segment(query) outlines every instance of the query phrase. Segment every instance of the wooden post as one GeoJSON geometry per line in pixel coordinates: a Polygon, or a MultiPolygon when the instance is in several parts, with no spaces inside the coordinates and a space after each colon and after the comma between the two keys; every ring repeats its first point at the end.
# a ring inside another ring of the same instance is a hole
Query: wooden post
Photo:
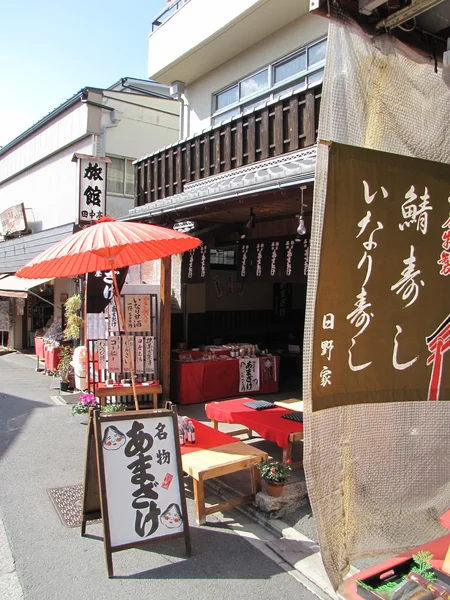
{"type": "Polygon", "coordinates": [[[161,333],[160,338],[160,376],[162,388],[162,397],[163,405],[170,400],[170,373],[171,345],[171,257],[166,257],[161,259],[160,288],[160,329],[161,333]]]}

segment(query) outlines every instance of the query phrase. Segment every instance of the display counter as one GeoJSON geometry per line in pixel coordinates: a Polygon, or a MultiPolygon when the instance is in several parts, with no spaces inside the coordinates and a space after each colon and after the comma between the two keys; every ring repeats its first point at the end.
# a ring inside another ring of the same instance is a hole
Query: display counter
{"type": "Polygon", "coordinates": [[[274,372],[268,374],[264,367],[264,362],[270,357],[262,356],[258,358],[259,362],[260,381],[259,390],[239,392],[240,385],[239,370],[240,358],[219,359],[207,361],[202,360],[194,361],[172,361],[171,374],[172,385],[171,394],[172,401],[178,404],[185,404],[200,403],[216,399],[246,395],[277,393],[279,386],[279,356],[274,357],[276,368],[274,372]]]}

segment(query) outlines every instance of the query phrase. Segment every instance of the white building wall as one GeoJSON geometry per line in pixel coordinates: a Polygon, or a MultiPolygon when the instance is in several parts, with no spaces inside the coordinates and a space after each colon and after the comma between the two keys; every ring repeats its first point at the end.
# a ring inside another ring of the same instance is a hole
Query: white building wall
{"type": "Polygon", "coordinates": [[[212,94],[232,84],[238,80],[253,73],[259,69],[308,44],[327,35],[328,23],[326,19],[310,14],[300,18],[272,34],[263,41],[258,43],[186,87],[186,94],[189,105],[188,135],[194,135],[211,126],[212,100],[212,94]]]}
{"type": "Polygon", "coordinates": [[[224,2],[211,2],[211,0],[195,0],[185,4],[166,22],[150,34],[149,43],[148,72],[150,78],[162,71],[171,63],[206,41],[239,16],[254,5],[261,4],[263,0],[228,0],[224,2]]]}
{"type": "Polygon", "coordinates": [[[0,183],[0,212],[16,204],[23,202],[25,206],[29,227],[34,233],[75,221],[78,205],[77,189],[78,184],[77,165],[71,160],[75,152],[92,154],[92,136],[90,135],[85,138],[54,155],[3,184],[0,183]]]}
{"type": "Polygon", "coordinates": [[[86,135],[88,128],[88,106],[78,103],[56,120],[43,127],[19,145],[12,148],[10,152],[0,157],[0,183],[42,160],[47,156],[61,149],[86,135]]]}
{"type": "Polygon", "coordinates": [[[115,126],[111,121],[111,116],[104,111],[101,125],[106,125],[105,150],[105,155],[119,156],[135,159],[168,145],[177,142],[179,137],[179,116],[180,104],[175,101],[121,93],[119,94],[105,91],[106,105],[115,108],[118,120],[115,126]]]}

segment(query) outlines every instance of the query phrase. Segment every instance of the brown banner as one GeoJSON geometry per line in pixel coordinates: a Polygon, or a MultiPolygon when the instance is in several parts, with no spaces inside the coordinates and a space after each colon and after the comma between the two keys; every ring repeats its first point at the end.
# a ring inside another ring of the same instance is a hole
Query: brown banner
{"type": "Polygon", "coordinates": [[[450,353],[446,354],[450,347],[450,166],[442,164],[333,143],[330,149],[327,192],[315,313],[312,385],[312,411],[351,404],[404,401],[425,401],[450,400],[450,353]]]}

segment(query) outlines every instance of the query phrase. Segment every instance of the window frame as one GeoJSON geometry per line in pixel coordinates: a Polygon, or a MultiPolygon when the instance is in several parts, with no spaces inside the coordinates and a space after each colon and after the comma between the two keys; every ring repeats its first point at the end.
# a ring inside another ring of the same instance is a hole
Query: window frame
{"type": "Polygon", "coordinates": [[[109,189],[108,182],[108,175],[109,169],[107,169],[107,195],[110,195],[118,197],[134,198],[135,169],[132,163],[137,159],[133,158],[127,157],[108,154],[107,157],[113,159],[124,161],[124,166],[122,182],[122,192],[112,191],[109,189]],[[127,168],[127,164],[129,162],[131,170],[133,174],[133,182],[132,189],[131,193],[126,193],[127,181],[126,182],[127,168]]]}
{"type": "Polygon", "coordinates": [[[315,73],[324,69],[326,61],[326,53],[324,59],[316,63],[312,66],[309,66],[309,49],[327,40],[327,36],[324,36],[271,63],[219,90],[212,95],[212,111],[211,116],[212,126],[217,125],[221,122],[219,118],[227,113],[237,111],[221,120],[223,121],[240,115],[252,105],[257,104],[259,100],[261,103],[275,100],[276,96],[285,94],[291,92],[298,92],[319,85],[321,81],[310,84],[308,82],[308,78],[315,73]],[[305,53],[306,59],[306,69],[280,81],[281,82],[275,83],[275,69],[279,66],[305,53]],[[241,83],[249,78],[258,75],[266,70],[268,70],[268,87],[262,91],[240,98],[241,83]],[[220,109],[216,109],[217,103],[217,99],[219,95],[230,90],[237,87],[238,93],[238,101],[232,103],[220,109]]]}

